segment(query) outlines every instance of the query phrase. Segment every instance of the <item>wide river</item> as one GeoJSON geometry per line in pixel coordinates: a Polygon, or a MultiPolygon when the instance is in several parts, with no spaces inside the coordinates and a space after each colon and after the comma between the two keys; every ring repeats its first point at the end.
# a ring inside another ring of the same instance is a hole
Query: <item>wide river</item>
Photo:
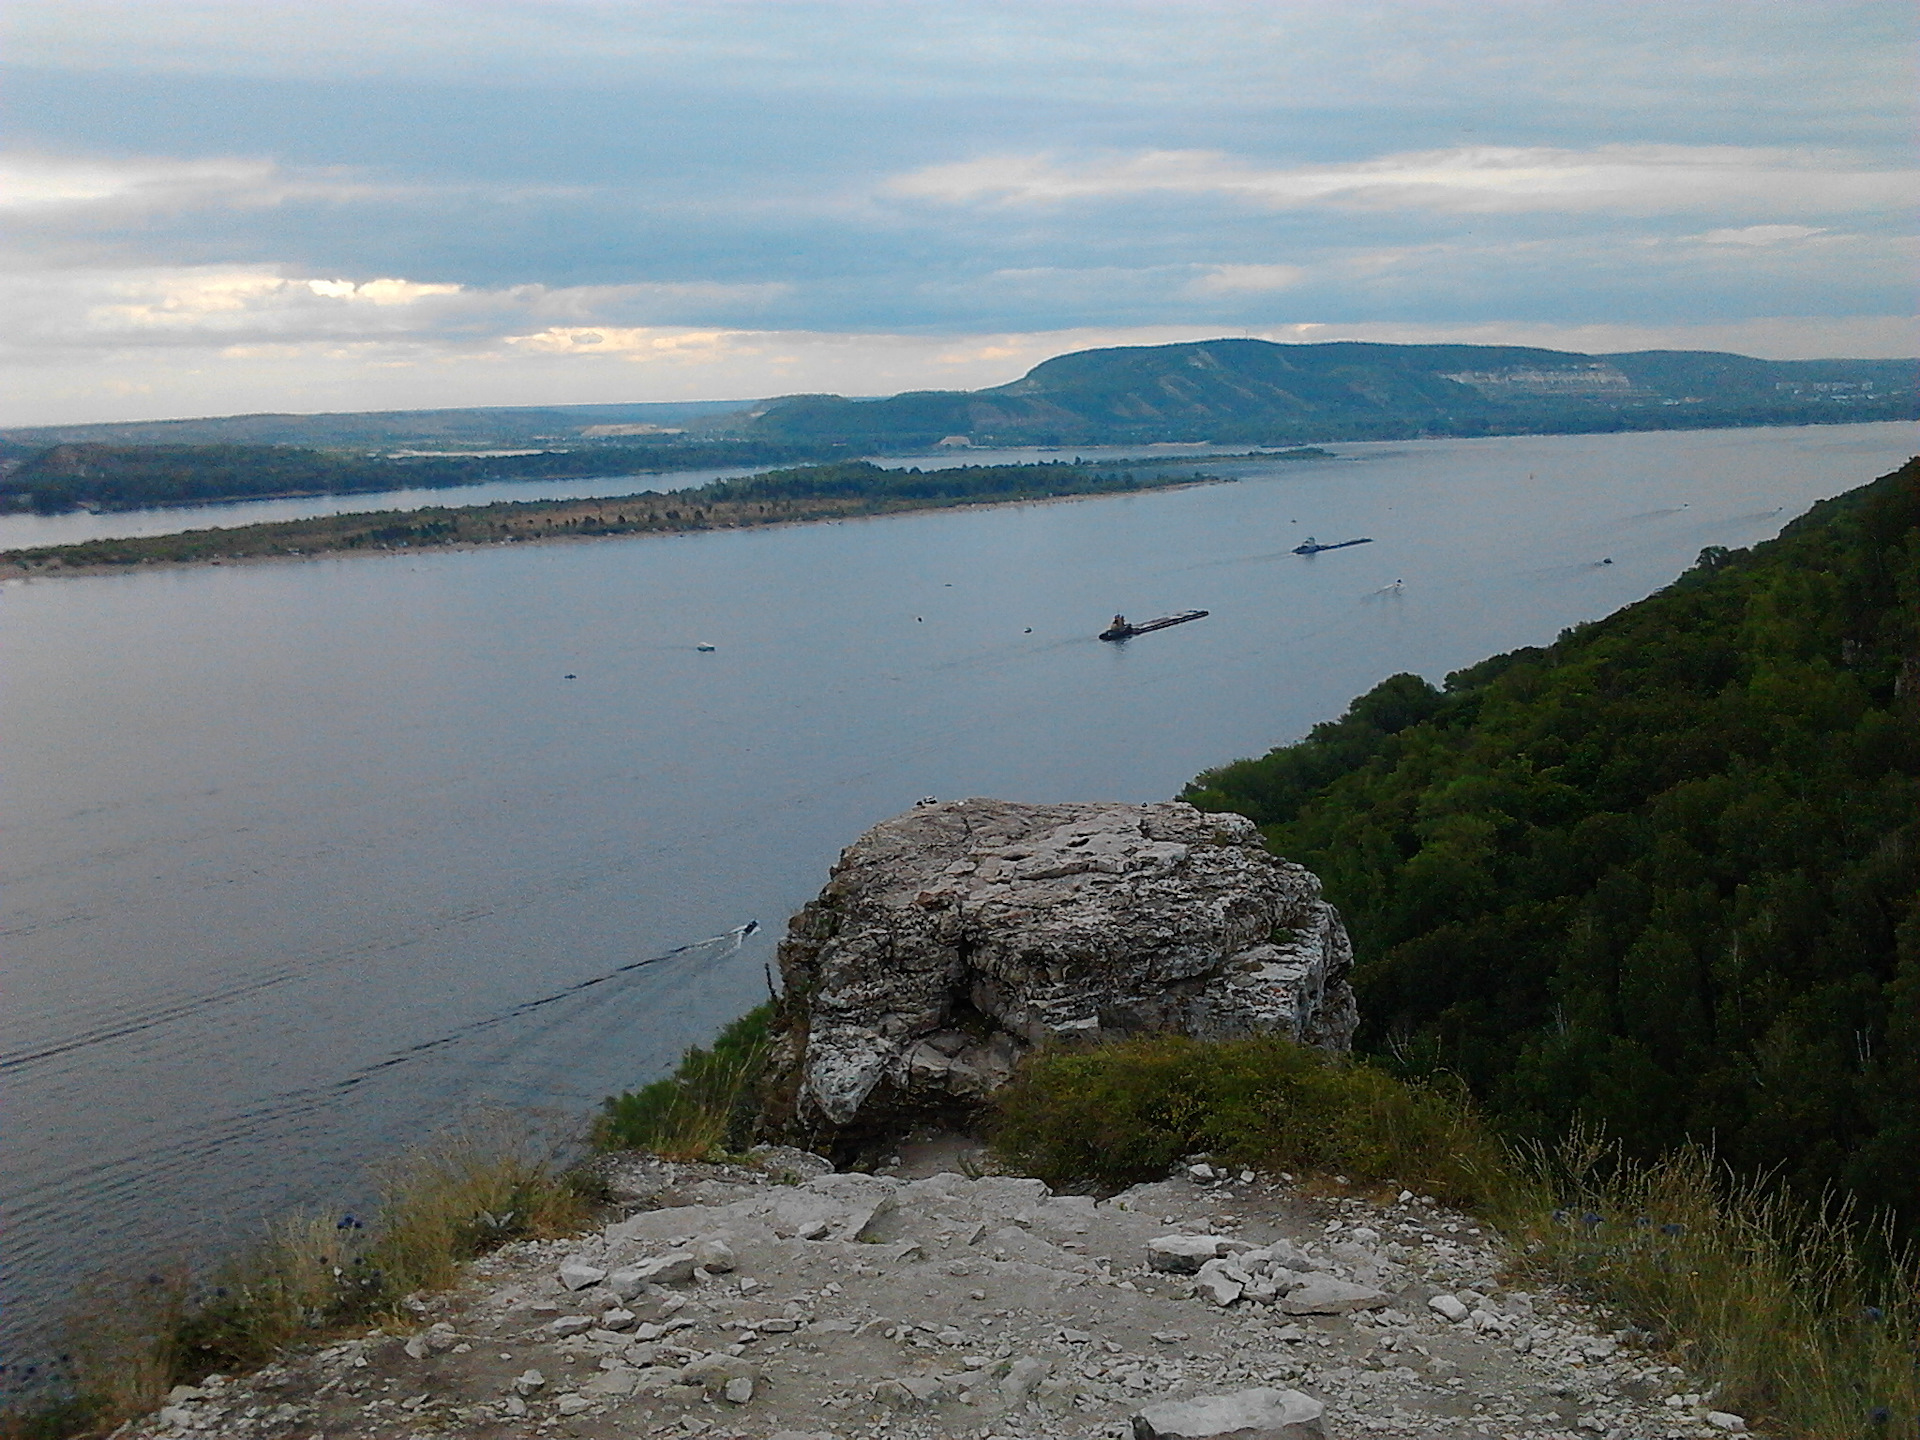
{"type": "Polygon", "coordinates": [[[774,939],[854,835],[923,796],[1142,800],[1169,797],[1200,769],[1293,739],[1389,673],[1446,671],[1611,611],[1674,579],[1706,545],[1751,545],[1820,498],[1861,485],[1920,450],[1920,427],[1883,425],[1334,446],[1335,460],[1234,466],[1238,484],[753,531],[224,566],[9,584],[0,595],[1,1065],[6,1163],[0,1173],[1,1313],[16,1356],[85,1271],[184,1255],[295,1207],[362,1204],[365,1165],[478,1107],[504,1104],[578,1120],[605,1094],[650,1078],[763,995],[774,939]],[[1139,619],[1195,606],[1209,619],[1116,646],[1093,637],[1116,609],[1139,619]],[[1307,535],[1374,542],[1305,559],[1289,552],[1307,535]]]}

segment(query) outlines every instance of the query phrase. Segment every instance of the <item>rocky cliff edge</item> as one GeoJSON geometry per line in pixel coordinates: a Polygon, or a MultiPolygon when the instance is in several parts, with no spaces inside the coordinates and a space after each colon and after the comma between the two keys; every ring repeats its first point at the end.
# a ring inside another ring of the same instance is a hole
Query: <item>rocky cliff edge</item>
{"type": "Polygon", "coordinates": [[[779,952],[787,1026],[773,1060],[774,1130],[813,1146],[845,1146],[896,1132],[915,1121],[966,1111],[1006,1080],[1021,1054],[1040,1043],[1171,1032],[1212,1040],[1272,1032],[1338,1051],[1348,1048],[1355,1025],[1349,938],[1314,874],[1266,852],[1254,824],[1238,815],[1204,813],[1187,804],[1030,804],[971,799],[921,805],[872,828],[841,854],[822,893],[794,917],[779,952]]]}

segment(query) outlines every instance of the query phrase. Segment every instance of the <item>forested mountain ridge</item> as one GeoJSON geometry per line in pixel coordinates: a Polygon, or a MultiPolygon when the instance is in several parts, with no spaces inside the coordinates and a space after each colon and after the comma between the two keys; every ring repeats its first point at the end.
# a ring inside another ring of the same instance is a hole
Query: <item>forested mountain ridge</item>
{"type": "Polygon", "coordinates": [[[1186,798],[1256,818],[1277,850],[1319,872],[1355,937],[1363,1046],[1412,1070],[1458,1073],[1516,1133],[1552,1139],[1583,1115],[1644,1154],[1692,1137],[1743,1168],[1776,1170],[1809,1194],[1832,1182],[1920,1223],[1920,460],[1862,489],[1823,503],[1751,553],[1711,550],[1674,586],[1540,649],[1517,650],[1450,676],[1440,692],[1415,676],[1394,676],[1297,744],[1199,776],[1186,798]]]}
{"type": "Polygon", "coordinates": [[[1161,346],[1106,348],[1054,357],[1011,384],[979,391],[923,391],[870,401],[827,395],[788,397],[765,406],[751,421],[751,434],[878,445],[927,444],[954,435],[980,443],[1076,444],[1139,440],[1292,443],[1314,440],[1590,431],[1901,418],[1920,414],[1920,362],[1886,360],[1765,361],[1732,354],[1665,351],[1593,355],[1529,347],[1338,342],[1289,346],[1255,339],[1223,339],[1161,346]]]}

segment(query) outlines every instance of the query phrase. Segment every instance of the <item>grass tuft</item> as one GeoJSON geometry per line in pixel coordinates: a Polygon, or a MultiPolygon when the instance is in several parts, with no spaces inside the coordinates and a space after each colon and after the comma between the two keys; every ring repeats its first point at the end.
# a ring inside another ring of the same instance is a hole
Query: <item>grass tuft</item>
{"type": "Polygon", "coordinates": [[[1912,1435],[1920,1421],[1920,1259],[1894,1243],[1890,1225],[1861,1220],[1850,1201],[1832,1195],[1810,1206],[1755,1178],[1736,1175],[1699,1147],[1687,1147],[1651,1163],[1633,1162],[1595,1135],[1576,1133],[1555,1150],[1530,1156],[1535,1192],[1558,1203],[1507,1204],[1503,1226],[1531,1271],[1602,1299],[1643,1329],[1691,1371],[1714,1378],[1717,1407],[1764,1419],[1786,1435],[1811,1437],[1912,1435]]]}
{"type": "Polygon", "coordinates": [[[172,1385],[261,1367],[295,1345],[370,1325],[412,1326],[403,1302],[412,1294],[450,1286],[461,1262],[517,1238],[545,1238],[580,1231],[594,1219],[593,1199],[512,1116],[481,1116],[407,1153],[377,1173],[381,1201],[373,1217],[307,1213],[276,1222],[259,1241],[195,1282],[183,1267],[134,1287],[100,1285],[78,1302],[69,1328],[76,1338],[65,1370],[36,1402],[0,1419],[0,1440],[53,1440],[98,1434],[159,1406],[172,1385]]]}
{"type": "Polygon", "coordinates": [[[1031,1057],[997,1098],[991,1144],[1004,1163],[1054,1184],[1122,1185],[1161,1178],[1184,1156],[1202,1151],[1231,1164],[1267,1169],[1324,1169],[1367,1183],[1391,1177],[1451,1203],[1479,1204],[1509,1185],[1507,1152],[1462,1100],[1436,1087],[1408,1085],[1373,1067],[1273,1036],[1209,1043],[1168,1035],[1123,1041],[1092,1048],[1044,1050],[1031,1057]]]}
{"type": "Polygon", "coordinates": [[[686,1052],[673,1074],[639,1089],[606,1099],[594,1130],[594,1141],[600,1148],[648,1150],[675,1161],[709,1160],[749,1146],[759,1106],[759,1085],[766,1068],[773,1006],[765,1003],[728,1025],[708,1048],[692,1047],[686,1052]]]}
{"type": "Polygon", "coordinates": [[[1521,1270],[1597,1301],[1652,1336],[1651,1344],[1715,1386],[1715,1406],[1745,1415],[1759,1429],[1803,1440],[1911,1436],[1920,1424],[1920,1256],[1895,1246],[1890,1226],[1861,1219],[1844,1199],[1804,1206],[1764,1179],[1737,1176],[1695,1147],[1639,1164],[1593,1133],[1576,1132],[1557,1148],[1516,1151],[1502,1144],[1460,1094],[1403,1082],[1365,1063],[1272,1039],[1207,1043],[1166,1036],[1034,1053],[997,1098],[993,1148],[1010,1167],[1056,1184],[1116,1186],[1162,1178],[1181,1159],[1198,1152],[1254,1168],[1335,1171],[1361,1183],[1388,1178],[1474,1211],[1504,1233],[1521,1270]]]}

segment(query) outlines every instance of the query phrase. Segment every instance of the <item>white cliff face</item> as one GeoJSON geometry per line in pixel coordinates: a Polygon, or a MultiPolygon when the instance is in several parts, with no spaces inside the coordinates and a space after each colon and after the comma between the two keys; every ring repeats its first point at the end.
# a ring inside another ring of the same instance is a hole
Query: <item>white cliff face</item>
{"type": "Polygon", "coordinates": [[[842,854],[823,893],[795,917],[779,952],[782,975],[799,1023],[781,1063],[797,1084],[796,1119],[807,1130],[838,1130],[976,1100],[1003,1083],[1024,1050],[1049,1040],[1173,1032],[1211,1040],[1270,1032],[1333,1049],[1347,1049],[1357,1020],[1348,980],[1352,954],[1343,926],[1310,871],[1267,854],[1251,821],[1178,803],[1033,805],[975,799],[921,806],[872,828],[842,854]]]}

